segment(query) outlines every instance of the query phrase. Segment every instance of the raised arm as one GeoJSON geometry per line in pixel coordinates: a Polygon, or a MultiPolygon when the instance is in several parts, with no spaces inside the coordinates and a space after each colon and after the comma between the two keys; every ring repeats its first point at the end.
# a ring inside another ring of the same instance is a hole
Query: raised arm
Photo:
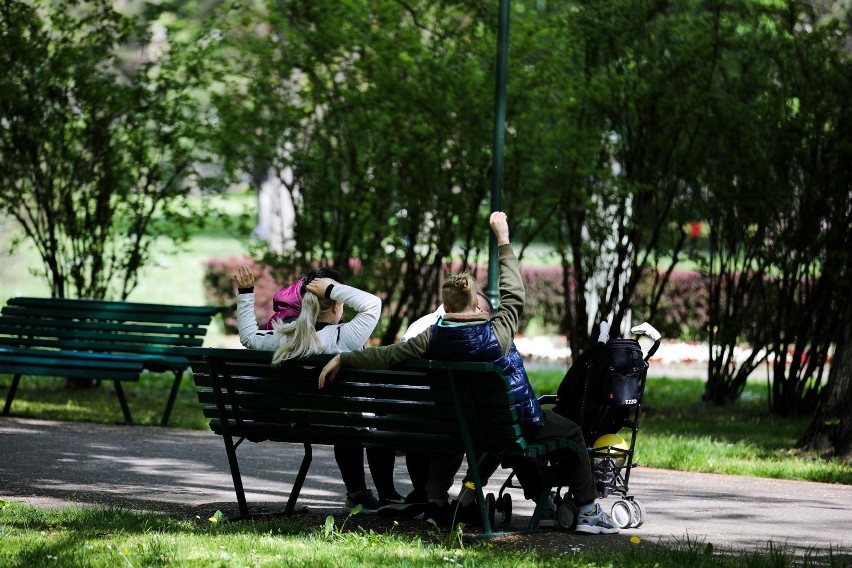
{"type": "Polygon", "coordinates": [[[319,278],[308,283],[307,289],[321,297],[328,297],[351,307],[356,311],[356,315],[348,322],[340,325],[337,345],[341,350],[350,351],[362,349],[377,325],[381,312],[381,301],[377,296],[353,287],[338,283],[331,279],[325,278],[319,278]]]}
{"type": "Polygon", "coordinates": [[[504,212],[493,212],[490,217],[489,223],[497,238],[500,275],[500,305],[492,321],[493,328],[504,353],[508,353],[518,329],[525,304],[525,291],[521,277],[518,262],[510,243],[508,223],[504,212]]]}
{"type": "Polygon", "coordinates": [[[255,313],[255,299],[253,288],[255,281],[254,275],[248,266],[240,266],[234,276],[234,280],[237,287],[237,315],[240,341],[243,346],[249,349],[260,350],[273,350],[278,346],[271,331],[265,331],[259,330],[255,313]]]}

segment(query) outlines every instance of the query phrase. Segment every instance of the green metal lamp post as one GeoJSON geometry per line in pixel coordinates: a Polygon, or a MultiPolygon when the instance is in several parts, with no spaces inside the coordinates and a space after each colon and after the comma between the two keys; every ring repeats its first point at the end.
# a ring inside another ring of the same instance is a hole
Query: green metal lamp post
{"type": "MultiPolygon", "coordinates": [[[[509,0],[500,0],[499,5],[495,102],[495,112],[493,146],[492,181],[490,208],[491,212],[501,210],[504,170],[504,156],[506,101],[506,91],[509,35],[509,0]]],[[[488,280],[485,292],[495,309],[499,304],[499,271],[496,235],[490,231],[489,251],[488,280]]]]}

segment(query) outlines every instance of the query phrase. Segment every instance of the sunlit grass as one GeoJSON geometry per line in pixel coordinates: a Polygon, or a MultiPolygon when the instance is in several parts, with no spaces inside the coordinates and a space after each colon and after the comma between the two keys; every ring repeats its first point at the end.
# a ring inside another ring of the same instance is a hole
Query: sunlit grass
{"type": "MultiPolygon", "coordinates": [[[[108,381],[89,389],[69,389],[65,387],[65,379],[59,378],[24,376],[21,381],[16,397],[12,405],[12,414],[16,416],[53,420],[80,421],[99,423],[123,423],[124,419],[113,384],[108,381]]],[[[159,426],[173,379],[172,373],[144,373],[139,382],[126,381],[122,383],[134,423],[159,426]]],[[[207,429],[207,422],[204,418],[196,396],[190,373],[186,373],[181,382],[169,423],[173,427],[197,429],[207,429]]],[[[12,379],[11,375],[0,375],[0,395],[5,396],[12,379]]]]}
{"type": "Polygon", "coordinates": [[[223,523],[212,521],[215,517],[185,521],[148,514],[138,514],[120,510],[76,507],[57,511],[39,509],[19,504],[0,502],[0,566],[104,567],[129,566],[478,566],[510,567],[556,566],[579,567],[630,566],[663,568],[689,566],[694,568],[747,566],[781,568],[814,565],[849,567],[849,560],[830,553],[806,554],[802,559],[783,546],[770,546],[766,550],[736,553],[717,549],[701,540],[686,540],[664,543],[644,541],[636,536],[619,535],[606,547],[577,546],[565,553],[560,546],[551,551],[531,551],[510,540],[446,542],[443,534],[427,531],[398,530],[398,524],[388,520],[387,530],[363,529],[357,518],[331,520],[323,526],[304,526],[291,519],[262,522],[223,523]]]}

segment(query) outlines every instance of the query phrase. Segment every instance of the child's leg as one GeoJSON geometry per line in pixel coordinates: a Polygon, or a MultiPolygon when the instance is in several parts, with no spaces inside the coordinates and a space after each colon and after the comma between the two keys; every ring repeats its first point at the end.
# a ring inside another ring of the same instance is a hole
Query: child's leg
{"type": "MultiPolygon", "coordinates": [[[[486,455],[479,467],[478,473],[482,487],[486,486],[490,478],[500,465],[500,460],[494,456],[486,455]]],[[[475,492],[463,487],[461,490],[458,498],[462,505],[466,506],[475,499],[475,492]]],[[[462,482],[466,483],[474,479],[469,468],[462,482]]]]}
{"type": "Polygon", "coordinates": [[[455,480],[455,475],[459,470],[464,460],[464,453],[455,453],[437,452],[430,455],[430,476],[427,485],[427,497],[430,502],[439,503],[447,503],[449,496],[449,490],[452,486],[455,480]]]}

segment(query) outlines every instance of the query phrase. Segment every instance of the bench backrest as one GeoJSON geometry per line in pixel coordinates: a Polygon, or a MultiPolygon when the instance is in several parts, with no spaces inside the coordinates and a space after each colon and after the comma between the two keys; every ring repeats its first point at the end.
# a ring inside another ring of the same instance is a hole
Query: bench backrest
{"type": "Polygon", "coordinates": [[[177,346],[201,346],[212,317],[221,310],[215,307],[139,303],[103,300],[38,298],[19,297],[10,299],[0,315],[0,345],[22,347],[90,351],[166,355],[170,348],[177,346]]]}
{"type": "Polygon", "coordinates": [[[264,439],[321,444],[352,442],[402,449],[465,451],[465,439],[477,448],[497,454],[521,454],[526,447],[507,386],[507,380],[496,366],[485,363],[458,363],[429,360],[410,361],[392,370],[343,369],[332,384],[321,390],[317,386],[318,372],[331,356],[323,355],[286,362],[278,367],[271,366],[271,353],[236,349],[179,350],[189,358],[199,398],[212,429],[217,433],[259,441],[264,439]]]}

